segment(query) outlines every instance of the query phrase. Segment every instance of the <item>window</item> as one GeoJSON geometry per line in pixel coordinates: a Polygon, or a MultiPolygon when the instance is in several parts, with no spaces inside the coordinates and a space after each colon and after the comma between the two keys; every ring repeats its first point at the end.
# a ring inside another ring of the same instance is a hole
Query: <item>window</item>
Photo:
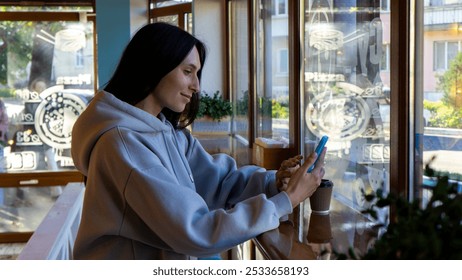
{"type": "Polygon", "coordinates": [[[192,0],[174,0],[170,1],[160,0],[149,0],[149,17],[151,22],[159,22],[157,21],[167,22],[177,26],[189,32],[193,31],[192,30],[192,0]]]}
{"type": "Polygon", "coordinates": [[[288,49],[280,49],[278,52],[278,71],[277,69],[278,74],[283,74],[287,75],[288,73],[288,66],[289,68],[288,59],[288,49]]]}
{"type": "Polygon", "coordinates": [[[83,48],[77,51],[76,52],[76,67],[83,67],[84,65],[84,52],[83,48]]]}
{"type": "Polygon", "coordinates": [[[429,0],[430,2],[430,6],[438,6],[442,5],[444,0],[429,0]]]}
{"type": "Polygon", "coordinates": [[[390,0],[381,0],[381,10],[384,12],[389,12],[390,10],[390,0]]]}
{"type": "Polygon", "coordinates": [[[444,4],[446,5],[459,4],[460,2],[460,0],[444,0],[444,4]]]}
{"type": "Polygon", "coordinates": [[[94,47],[94,9],[92,1],[42,1],[38,4],[33,1],[21,1],[22,5],[12,6],[0,3],[0,36],[1,40],[0,65],[0,128],[2,140],[0,144],[0,205],[5,206],[4,210],[16,214],[8,216],[10,226],[4,228],[1,220],[0,232],[28,232],[33,231],[61,191],[61,187],[39,188],[29,186],[47,187],[54,182],[68,182],[82,179],[82,175],[75,169],[70,152],[72,127],[75,121],[94,95],[96,84],[94,47]]]}
{"type": "Polygon", "coordinates": [[[445,41],[441,42],[434,42],[434,70],[437,71],[446,70],[450,67],[450,62],[455,58],[458,53],[460,49],[460,42],[458,41],[453,41],[451,42],[445,41]]]}
{"type": "Polygon", "coordinates": [[[287,7],[287,0],[274,0],[274,15],[286,15],[288,14],[287,7]]]}
{"type": "Polygon", "coordinates": [[[462,2],[461,0],[425,0],[424,5],[433,6],[441,6],[448,5],[461,4],[462,2]]]}
{"type": "MultiPolygon", "coordinates": [[[[50,148],[58,169],[74,167],[69,152],[71,140],[70,135],[73,122],[86,105],[89,98],[93,95],[95,90],[93,21],[79,21],[81,11],[77,13],[71,9],[67,12],[64,8],[49,7],[46,12],[5,12],[0,14],[0,23],[2,27],[3,50],[0,60],[0,73],[2,88],[2,100],[5,104],[9,122],[6,133],[9,137],[3,153],[6,158],[5,168],[6,172],[49,170],[50,159],[45,158],[46,150],[50,148]],[[57,95],[61,103],[54,108],[57,95]],[[70,122],[64,118],[74,116],[70,122]],[[35,155],[25,157],[29,153],[35,155]]],[[[92,7],[82,7],[91,12],[92,7]]]]}
{"type": "Polygon", "coordinates": [[[390,61],[390,46],[389,44],[385,44],[384,46],[383,44],[383,51],[381,65],[381,70],[384,71],[390,71],[390,65],[389,67],[390,61]]]}
{"type": "Polygon", "coordinates": [[[256,134],[258,138],[275,140],[280,141],[282,146],[288,147],[290,142],[289,119],[289,102],[290,96],[288,92],[280,89],[289,87],[289,65],[288,61],[289,57],[289,42],[288,17],[272,17],[263,11],[270,11],[274,8],[278,14],[287,14],[287,1],[281,0],[277,1],[265,0],[258,0],[258,6],[261,8],[254,18],[258,19],[256,23],[256,46],[257,50],[256,55],[256,72],[257,120],[256,134]]]}
{"type": "Polygon", "coordinates": [[[306,1],[303,26],[304,38],[303,62],[304,78],[304,91],[302,144],[303,154],[310,154],[314,149],[315,144],[324,135],[330,136],[327,147],[325,176],[341,187],[334,191],[335,195],[353,208],[362,209],[366,204],[362,193],[372,193],[380,189],[387,192],[389,188],[390,141],[390,105],[389,87],[390,73],[380,70],[388,67],[388,51],[389,35],[383,31],[391,29],[385,25],[389,21],[390,13],[382,13],[378,6],[380,2],[369,1],[361,7],[346,1],[338,1],[333,4],[322,1],[306,1]]]}
{"type": "MultiPolygon", "coordinates": [[[[423,33],[423,40],[424,50],[419,53],[433,52],[433,57],[429,55],[422,55],[416,59],[422,59],[422,75],[420,83],[422,91],[418,97],[418,105],[416,113],[416,124],[420,125],[415,129],[419,134],[419,153],[422,158],[423,164],[428,164],[438,174],[444,174],[462,186],[462,164],[460,160],[462,153],[462,121],[462,64],[462,32],[454,29],[454,25],[458,24],[454,18],[446,17],[446,24],[440,24],[427,19],[435,16],[439,9],[425,7],[424,19],[425,25],[423,33]],[[435,41],[435,30],[438,30],[438,40],[435,41]],[[429,50],[425,50],[426,45],[429,50]]],[[[443,5],[445,10],[457,12],[461,11],[461,1],[447,1],[431,1],[430,5],[443,5]]],[[[431,179],[424,173],[423,185],[427,186],[431,185],[431,179]]],[[[423,190],[424,199],[427,191],[423,190]]]]}
{"type": "Polygon", "coordinates": [[[229,69],[230,92],[232,101],[234,105],[234,123],[233,131],[234,135],[237,140],[234,144],[234,149],[236,152],[234,156],[239,166],[251,163],[251,157],[248,152],[249,146],[252,141],[250,133],[250,115],[252,100],[250,95],[249,62],[249,45],[248,12],[249,0],[231,0],[229,3],[229,46],[228,58],[230,62],[229,69]]]}

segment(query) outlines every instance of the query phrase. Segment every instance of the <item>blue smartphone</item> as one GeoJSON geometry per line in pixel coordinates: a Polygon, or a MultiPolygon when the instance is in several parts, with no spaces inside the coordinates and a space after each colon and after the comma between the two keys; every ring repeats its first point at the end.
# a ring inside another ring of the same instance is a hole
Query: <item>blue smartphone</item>
{"type": "MultiPolygon", "coordinates": [[[[320,140],[315,150],[315,151],[319,158],[319,156],[322,152],[328,140],[328,136],[324,135],[320,140]]],[[[307,171],[307,173],[309,173],[313,170],[318,159],[317,158],[315,162],[312,166],[311,165],[307,171]]]]}

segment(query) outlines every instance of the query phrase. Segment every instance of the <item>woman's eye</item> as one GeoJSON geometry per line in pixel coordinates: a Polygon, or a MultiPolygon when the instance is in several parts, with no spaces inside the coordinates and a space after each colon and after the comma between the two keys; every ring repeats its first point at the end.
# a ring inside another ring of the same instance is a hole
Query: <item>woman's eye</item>
{"type": "Polygon", "coordinates": [[[185,70],[185,72],[184,70],[185,74],[190,74],[193,72],[190,70],[185,70]]]}

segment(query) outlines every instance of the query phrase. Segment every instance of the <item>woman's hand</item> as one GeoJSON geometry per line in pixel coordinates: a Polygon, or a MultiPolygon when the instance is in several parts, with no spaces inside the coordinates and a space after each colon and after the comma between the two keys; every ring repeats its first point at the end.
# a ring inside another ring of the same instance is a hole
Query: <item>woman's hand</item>
{"type": "Polygon", "coordinates": [[[310,197],[315,191],[320,184],[323,177],[325,173],[324,166],[324,159],[326,152],[326,147],[319,156],[319,159],[311,173],[307,173],[307,171],[311,165],[315,162],[318,155],[314,152],[307,158],[303,165],[294,172],[289,180],[287,186],[286,191],[291,201],[293,209],[294,208],[306,199],[310,197]]]}
{"type": "Polygon", "coordinates": [[[298,155],[296,156],[283,161],[279,169],[276,173],[276,184],[280,192],[281,191],[286,191],[289,180],[293,173],[295,173],[301,165],[301,160],[303,157],[302,155],[298,155]]]}

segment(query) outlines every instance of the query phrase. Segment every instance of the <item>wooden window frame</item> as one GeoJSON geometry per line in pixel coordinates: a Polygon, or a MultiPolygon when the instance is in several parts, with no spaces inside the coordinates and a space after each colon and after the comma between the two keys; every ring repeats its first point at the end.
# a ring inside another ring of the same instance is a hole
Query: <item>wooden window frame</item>
{"type": "Polygon", "coordinates": [[[159,2],[163,2],[164,1],[149,0],[148,5],[149,17],[149,21],[158,17],[173,16],[177,15],[178,17],[178,25],[180,28],[184,28],[186,26],[185,17],[186,14],[192,13],[192,2],[186,3],[157,8],[151,8],[155,3],[159,2]]]}
{"type": "MultiPolygon", "coordinates": [[[[36,171],[32,172],[0,173],[0,188],[17,187],[37,187],[62,186],[66,185],[71,182],[84,182],[84,177],[78,170],[71,170],[69,171],[36,171]]],[[[0,12],[0,21],[80,21],[82,14],[75,11],[64,12],[48,11],[19,11],[15,12],[0,12]]],[[[16,6],[92,6],[95,11],[94,0],[88,1],[58,1],[50,0],[48,1],[0,1],[0,6],[7,6],[9,5],[16,6]]],[[[0,243],[6,243],[27,242],[33,232],[2,232],[0,235],[0,243]]],[[[97,73],[97,65],[96,61],[97,55],[96,40],[93,40],[94,44],[94,52],[95,66],[94,73],[97,73]]],[[[86,14],[86,20],[91,21],[95,24],[95,14],[86,14]]],[[[95,91],[96,93],[97,77],[95,74],[95,91]]]]}

